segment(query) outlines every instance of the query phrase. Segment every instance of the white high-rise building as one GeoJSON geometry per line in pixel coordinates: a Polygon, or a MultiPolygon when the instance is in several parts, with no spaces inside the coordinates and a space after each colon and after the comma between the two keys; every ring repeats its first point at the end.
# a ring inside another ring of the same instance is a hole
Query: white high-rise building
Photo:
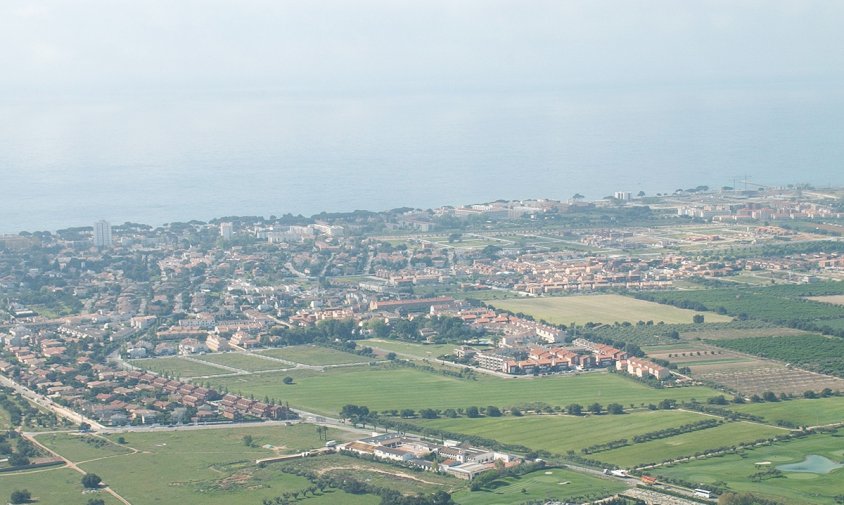
{"type": "Polygon", "coordinates": [[[232,240],[233,227],[232,223],[220,223],[220,234],[223,240],[228,241],[232,240]]]}
{"type": "Polygon", "coordinates": [[[106,220],[102,220],[95,223],[94,228],[94,243],[96,247],[112,247],[112,233],[110,224],[106,220]]]}

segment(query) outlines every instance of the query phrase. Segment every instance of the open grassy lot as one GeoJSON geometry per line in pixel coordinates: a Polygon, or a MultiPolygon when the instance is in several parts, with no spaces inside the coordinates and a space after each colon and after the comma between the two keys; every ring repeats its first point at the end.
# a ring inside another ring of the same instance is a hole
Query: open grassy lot
{"type": "Polygon", "coordinates": [[[377,339],[369,339],[367,340],[359,341],[357,345],[364,346],[368,346],[398,353],[432,359],[445,354],[452,354],[454,350],[459,345],[451,344],[417,344],[391,340],[377,339]]]}
{"type": "Polygon", "coordinates": [[[778,360],[816,372],[844,377],[844,339],[837,337],[829,337],[821,335],[807,334],[803,335],[784,337],[773,337],[764,339],[754,338],[737,339],[714,341],[718,346],[749,354],[778,360]]]}
{"type": "Polygon", "coordinates": [[[197,359],[214,364],[218,364],[247,371],[260,371],[287,368],[290,366],[280,362],[263,358],[259,355],[255,354],[238,352],[229,352],[227,353],[215,353],[198,356],[197,359]]]}
{"type": "Polygon", "coordinates": [[[0,473],[0,502],[6,504],[12,491],[25,489],[31,492],[36,505],[84,505],[92,498],[102,498],[107,505],[120,505],[119,501],[107,493],[101,492],[95,494],[82,492],[81,478],[82,474],[65,467],[52,467],[44,469],[10,473],[0,473]]]}
{"type": "Polygon", "coordinates": [[[516,503],[523,503],[533,500],[540,504],[546,501],[563,501],[570,498],[599,497],[611,495],[625,490],[626,486],[622,483],[612,480],[589,476],[560,468],[551,468],[537,471],[518,477],[509,477],[496,480],[486,489],[472,492],[468,490],[455,493],[453,500],[460,505],[508,505],[516,503]]]}
{"type": "Polygon", "coordinates": [[[576,451],[589,446],[623,438],[631,439],[633,436],[708,419],[708,417],[693,412],[671,411],[643,411],[622,415],[585,416],[581,417],[558,415],[532,415],[520,417],[501,417],[441,419],[417,422],[422,426],[489,438],[505,443],[521,445],[537,450],[545,450],[558,454],[563,454],[570,449],[576,451]]]}
{"type": "MultiPolygon", "coordinates": [[[[127,441],[125,447],[134,452],[125,454],[115,454],[110,450],[103,450],[100,458],[89,458],[90,454],[81,454],[88,462],[79,465],[86,471],[98,474],[119,493],[135,505],[157,504],[208,505],[251,505],[288,491],[301,490],[311,486],[306,479],[259,467],[254,464],[255,459],[283,453],[292,453],[324,445],[311,424],[288,426],[234,428],[145,433],[127,433],[122,435],[127,441]],[[249,447],[243,443],[243,435],[254,436],[253,446],[249,447]],[[263,448],[269,444],[274,448],[263,448]]],[[[323,495],[310,496],[303,502],[314,505],[336,503],[369,504],[379,501],[373,497],[347,495],[339,491],[327,492],[323,495]]],[[[328,437],[339,440],[348,439],[348,433],[330,430],[328,437]]],[[[46,434],[41,441],[50,446],[51,439],[46,434]]],[[[63,448],[64,441],[60,441],[55,449],[63,448]]]]}
{"type": "Polygon", "coordinates": [[[844,295],[827,295],[829,296],[824,296],[808,297],[808,299],[819,302],[832,304],[837,305],[844,305],[844,295]]]}
{"type": "Polygon", "coordinates": [[[715,427],[633,445],[592,455],[596,459],[628,468],[694,455],[707,449],[736,445],[740,443],[753,441],[787,433],[785,430],[747,422],[731,422],[715,427]]]}
{"type": "Polygon", "coordinates": [[[318,346],[304,345],[262,350],[257,353],[307,365],[331,365],[368,362],[373,360],[367,357],[318,346]]]}
{"type": "Polygon", "coordinates": [[[824,425],[844,422],[844,397],[832,397],[828,398],[792,400],[775,402],[751,403],[729,406],[731,410],[760,416],[773,423],[779,420],[783,420],[801,426],[810,425],[808,426],[824,425]]]}
{"type": "Polygon", "coordinates": [[[653,470],[652,474],[679,478],[696,483],[707,484],[718,482],[726,482],[730,489],[779,499],[791,504],[834,504],[836,495],[844,495],[844,469],[838,469],[826,474],[783,472],[781,477],[754,482],[750,479],[751,475],[778,465],[801,462],[809,455],[820,455],[839,462],[844,461],[844,438],[840,435],[814,435],[800,439],[757,448],[745,452],[689,462],[653,470]],[[771,465],[757,465],[767,462],[771,465]]]}
{"type": "Polygon", "coordinates": [[[109,438],[94,435],[71,433],[51,433],[39,436],[38,441],[72,461],[77,462],[99,458],[132,453],[131,449],[118,444],[109,438]]]}
{"type": "Polygon", "coordinates": [[[442,490],[452,492],[465,488],[466,482],[451,476],[426,472],[417,472],[386,463],[370,461],[341,454],[330,454],[324,456],[271,464],[269,468],[286,467],[294,467],[311,471],[321,476],[328,475],[333,477],[350,478],[382,487],[396,490],[404,494],[431,493],[442,490]]]}
{"type": "MultiPolygon", "coordinates": [[[[618,295],[586,295],[579,296],[527,298],[510,299],[492,302],[496,308],[528,314],[539,320],[543,319],[555,324],[583,324],[587,322],[603,323],[649,321],[671,323],[691,323],[693,316],[698,312],[663,305],[618,295]]],[[[712,313],[705,313],[705,320],[713,322],[728,321],[732,318],[712,313]]]]}
{"type": "Polygon", "coordinates": [[[178,357],[166,357],[164,358],[151,358],[135,360],[130,361],[132,365],[164,374],[172,375],[184,378],[188,378],[212,375],[231,373],[231,371],[223,368],[214,366],[210,364],[207,365],[178,357]]]}
{"type": "Polygon", "coordinates": [[[616,402],[626,405],[633,403],[656,403],[665,398],[680,400],[709,398],[718,394],[710,388],[698,387],[655,389],[619,375],[599,372],[574,375],[551,376],[536,378],[508,379],[479,375],[476,380],[462,379],[410,368],[401,368],[380,365],[329,369],[323,372],[304,370],[294,370],[283,373],[294,378],[295,384],[286,386],[282,382],[283,375],[272,373],[248,376],[224,377],[212,380],[212,385],[225,385],[229,391],[254,394],[256,398],[269,397],[289,402],[292,406],[335,416],[344,404],[366,405],[372,410],[438,408],[459,408],[473,405],[482,406],[493,405],[504,407],[539,401],[562,406],[572,403],[588,404],[596,401],[604,404],[616,402]]]}

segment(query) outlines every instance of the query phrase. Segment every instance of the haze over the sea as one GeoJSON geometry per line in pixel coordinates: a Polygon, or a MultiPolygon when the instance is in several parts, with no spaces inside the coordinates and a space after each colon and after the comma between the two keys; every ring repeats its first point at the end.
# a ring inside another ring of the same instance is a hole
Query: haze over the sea
{"type": "Polygon", "coordinates": [[[654,1],[639,4],[617,1],[549,2],[399,2],[147,1],[34,2],[10,0],[0,4],[0,113],[0,233],[85,226],[99,219],[157,224],[230,215],[261,215],[434,206],[500,199],[544,197],[565,199],[577,192],[596,199],[618,190],[653,193],[706,184],[717,188],[745,177],[762,184],[844,185],[844,3],[800,1],[755,3],[654,1]]]}

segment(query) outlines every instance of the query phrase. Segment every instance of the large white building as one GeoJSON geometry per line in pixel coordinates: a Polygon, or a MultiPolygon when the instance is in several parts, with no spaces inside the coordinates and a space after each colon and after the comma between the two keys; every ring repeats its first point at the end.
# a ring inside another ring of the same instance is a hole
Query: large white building
{"type": "Polygon", "coordinates": [[[95,223],[94,228],[94,243],[96,247],[112,247],[112,233],[110,224],[106,221],[102,220],[95,223]]]}
{"type": "Polygon", "coordinates": [[[233,232],[233,227],[232,223],[220,223],[220,235],[224,241],[231,241],[233,232]]]}

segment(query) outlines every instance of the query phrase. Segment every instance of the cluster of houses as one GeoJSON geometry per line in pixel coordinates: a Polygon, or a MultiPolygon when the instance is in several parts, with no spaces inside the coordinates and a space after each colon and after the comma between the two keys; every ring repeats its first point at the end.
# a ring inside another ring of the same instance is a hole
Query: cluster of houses
{"type": "Polygon", "coordinates": [[[446,441],[442,444],[433,443],[417,438],[395,433],[387,433],[357,440],[336,446],[338,451],[356,454],[386,461],[396,462],[428,471],[444,473],[466,480],[471,480],[481,473],[494,469],[497,465],[509,467],[521,464],[522,460],[512,455],[475,447],[455,441],[446,441]]]}
{"type": "Polygon", "coordinates": [[[670,377],[671,373],[669,369],[647,360],[630,356],[623,351],[608,345],[594,342],[581,338],[574,340],[574,344],[590,350],[597,356],[605,356],[611,358],[610,364],[615,363],[616,370],[625,372],[640,378],[653,377],[660,380],[670,377]]]}

